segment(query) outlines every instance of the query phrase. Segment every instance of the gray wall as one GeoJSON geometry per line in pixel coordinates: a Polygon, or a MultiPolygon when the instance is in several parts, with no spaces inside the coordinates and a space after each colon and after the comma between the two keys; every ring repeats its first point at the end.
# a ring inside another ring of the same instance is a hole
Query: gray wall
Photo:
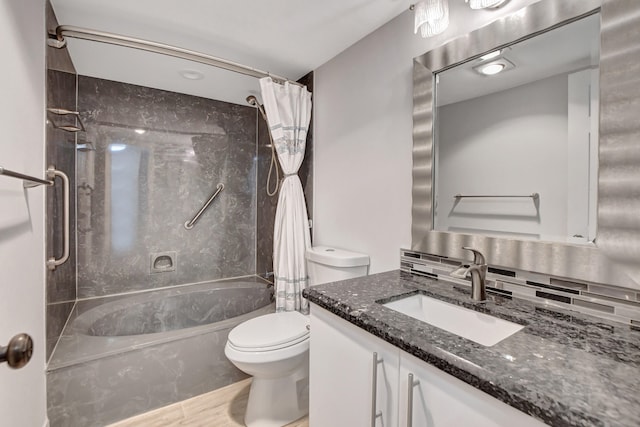
{"type": "MultiPolygon", "coordinates": [[[[473,232],[494,235],[506,234],[520,238],[567,241],[568,191],[568,75],[565,73],[506,90],[439,107],[437,111],[438,120],[435,182],[436,200],[434,229],[442,231],[473,232]],[[530,198],[514,199],[454,199],[455,194],[525,195],[539,192],[541,200],[538,206],[530,198]]],[[[588,185],[581,190],[588,194],[588,185]]]]}
{"type": "MultiPolygon", "coordinates": [[[[62,331],[76,298],[75,203],[75,165],[76,159],[75,134],[54,128],[53,124],[76,124],[67,118],[48,113],[46,131],[46,162],[67,174],[70,180],[70,259],[54,271],[46,271],[46,355],[48,359],[62,331]]],[[[56,49],[47,47],[47,107],[51,107],[76,110],[76,72],[66,49],[56,49]]],[[[62,184],[58,178],[55,186],[46,190],[46,256],[61,256],[63,248],[62,184]]],[[[47,29],[56,29],[57,20],[49,2],[47,2],[46,9],[47,29]]]]}
{"type": "Polygon", "coordinates": [[[94,148],[78,154],[78,186],[84,190],[78,197],[78,298],[86,298],[254,274],[256,270],[256,130],[254,108],[132,85],[81,76],[79,80],[79,108],[87,126],[86,140],[94,148]],[[175,271],[151,273],[151,255],[163,252],[175,252],[175,271]],[[214,191],[219,182],[226,186],[192,230],[186,230],[183,224],[193,216],[214,191]]]}

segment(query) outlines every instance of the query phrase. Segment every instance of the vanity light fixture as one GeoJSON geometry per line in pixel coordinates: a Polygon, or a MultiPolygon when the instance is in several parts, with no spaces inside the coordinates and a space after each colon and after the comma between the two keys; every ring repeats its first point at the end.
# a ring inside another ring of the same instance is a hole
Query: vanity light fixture
{"type": "Polygon", "coordinates": [[[505,58],[499,58],[499,59],[473,67],[474,71],[480,74],[485,76],[489,76],[494,75],[506,70],[514,68],[516,66],[505,58]]]}
{"type": "Polygon", "coordinates": [[[145,132],[146,134],[146,130],[144,129],[135,129],[134,132],[140,135],[144,134],[145,132]]]}
{"type": "Polygon", "coordinates": [[[493,8],[493,9],[501,7],[506,4],[510,0],[464,0],[469,4],[469,8],[477,10],[478,9],[493,8]]]}
{"type": "Polygon", "coordinates": [[[410,9],[414,11],[414,33],[418,33],[419,29],[423,38],[432,37],[445,31],[449,24],[449,11],[448,0],[423,0],[411,6],[410,9]]]}

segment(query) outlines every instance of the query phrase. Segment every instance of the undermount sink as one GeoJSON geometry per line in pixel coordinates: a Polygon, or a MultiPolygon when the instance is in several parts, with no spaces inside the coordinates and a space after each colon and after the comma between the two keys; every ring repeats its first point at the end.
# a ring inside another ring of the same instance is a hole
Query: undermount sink
{"type": "Polygon", "coordinates": [[[386,307],[401,313],[485,346],[492,346],[522,329],[524,326],[438,300],[420,294],[416,294],[405,298],[383,304],[386,307]]]}

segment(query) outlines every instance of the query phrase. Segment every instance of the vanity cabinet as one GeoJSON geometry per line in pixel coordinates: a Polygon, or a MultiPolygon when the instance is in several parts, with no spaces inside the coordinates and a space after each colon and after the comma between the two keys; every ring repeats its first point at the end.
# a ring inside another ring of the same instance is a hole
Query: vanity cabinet
{"type": "Polygon", "coordinates": [[[310,410],[309,415],[310,427],[356,427],[395,427],[397,423],[397,395],[399,364],[399,353],[397,348],[317,306],[312,304],[311,315],[310,368],[310,410]],[[373,414],[373,402],[375,402],[375,417],[373,414]],[[375,423],[371,422],[373,416],[375,423]]]}
{"type": "Polygon", "coordinates": [[[374,380],[376,385],[375,401],[377,414],[374,426],[379,427],[413,426],[418,427],[455,427],[459,426],[492,427],[506,426],[537,427],[546,425],[539,421],[411,355],[321,308],[312,303],[311,315],[310,372],[310,427],[338,427],[371,426],[374,380]],[[377,353],[377,370],[373,369],[373,353],[377,353]]]}
{"type": "Polygon", "coordinates": [[[537,427],[546,426],[542,422],[502,402],[429,364],[399,349],[400,353],[399,412],[399,426],[434,427],[472,426],[477,427],[537,427]]]}

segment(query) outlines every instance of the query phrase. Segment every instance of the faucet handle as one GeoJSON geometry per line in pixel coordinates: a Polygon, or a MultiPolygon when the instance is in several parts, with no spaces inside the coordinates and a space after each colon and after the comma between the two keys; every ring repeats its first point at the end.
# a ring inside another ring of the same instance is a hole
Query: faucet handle
{"type": "Polygon", "coordinates": [[[474,255],[474,258],[473,263],[477,265],[485,265],[486,261],[484,255],[479,251],[473,248],[465,246],[463,246],[462,249],[472,251],[474,255]]]}

